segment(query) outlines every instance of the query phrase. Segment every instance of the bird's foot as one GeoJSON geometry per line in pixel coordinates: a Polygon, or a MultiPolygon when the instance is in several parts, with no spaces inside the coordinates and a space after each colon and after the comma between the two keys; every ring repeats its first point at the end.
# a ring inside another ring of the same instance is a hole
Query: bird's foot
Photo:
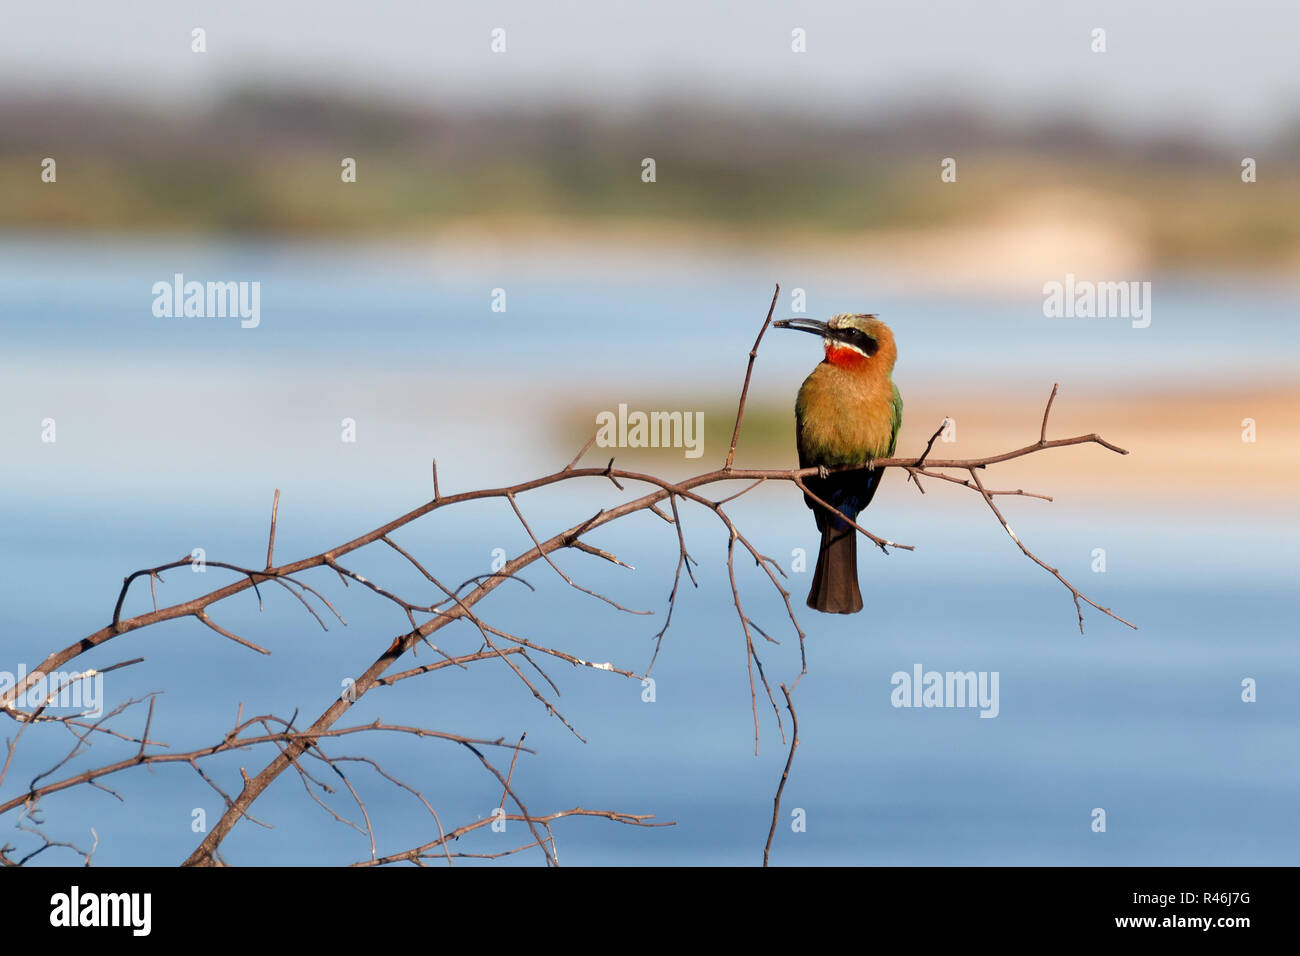
{"type": "Polygon", "coordinates": [[[829,474],[828,468],[823,464],[818,464],[818,476],[823,479],[827,478],[829,474]]]}

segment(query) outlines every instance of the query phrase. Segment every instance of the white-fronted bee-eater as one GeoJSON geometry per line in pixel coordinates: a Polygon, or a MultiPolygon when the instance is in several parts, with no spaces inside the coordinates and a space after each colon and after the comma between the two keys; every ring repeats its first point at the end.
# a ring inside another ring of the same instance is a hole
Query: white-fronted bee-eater
{"type": "MultiPolygon", "coordinates": [[[[873,314],[837,314],[827,322],[799,318],[777,321],[774,326],[821,335],[826,356],[802,384],[795,405],[799,467],[852,465],[893,456],[902,419],[902,399],[891,378],[897,351],[891,330],[873,314]]],[[[828,613],[855,613],[864,607],[856,573],[856,529],[805,495],[805,503],[812,509],[822,539],[807,606],[828,613]]],[[[878,468],[804,478],[807,489],[854,522],[873,499],[884,472],[878,468]]]]}

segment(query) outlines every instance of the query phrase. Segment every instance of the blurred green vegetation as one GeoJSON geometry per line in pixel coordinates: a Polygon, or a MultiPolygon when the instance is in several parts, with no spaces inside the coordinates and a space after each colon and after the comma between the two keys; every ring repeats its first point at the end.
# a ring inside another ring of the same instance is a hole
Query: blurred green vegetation
{"type": "Polygon", "coordinates": [[[834,234],[976,225],[1004,214],[1032,191],[1062,190],[1123,211],[1124,222],[1158,265],[1275,267],[1295,262],[1300,240],[1300,137],[1284,138],[1255,152],[1261,181],[1248,187],[1240,181],[1240,156],[1208,146],[1195,137],[1142,142],[1075,124],[1009,128],[971,114],[939,113],[856,124],[787,116],[759,118],[675,103],[624,116],[580,112],[452,114],[299,95],[243,92],[197,114],[155,114],[120,106],[63,101],[0,101],[0,227],[153,230],[297,235],[422,233],[462,223],[633,222],[721,226],[741,240],[783,227],[834,234]],[[939,188],[939,160],[958,155],[960,188],[939,188]],[[40,161],[47,155],[58,160],[58,189],[39,181],[40,161]],[[345,186],[339,178],[342,157],[356,157],[359,181],[345,186]],[[652,188],[641,181],[641,160],[655,158],[658,178],[652,188]]]}
{"type": "MultiPolygon", "coordinates": [[[[701,457],[687,459],[681,447],[640,448],[595,446],[582,458],[585,467],[601,466],[612,457],[617,458],[617,467],[653,469],[656,474],[679,477],[719,467],[725,459],[735,422],[736,400],[697,400],[684,403],[680,394],[667,393],[620,394],[619,400],[602,403],[596,396],[587,404],[560,409],[553,422],[554,443],[558,449],[577,451],[596,432],[596,416],[601,410],[617,414],[619,401],[628,406],[628,412],[678,411],[703,414],[704,437],[701,457]]],[[[756,401],[751,395],[737,446],[736,466],[741,467],[797,466],[793,397],[788,404],[756,401]]]]}

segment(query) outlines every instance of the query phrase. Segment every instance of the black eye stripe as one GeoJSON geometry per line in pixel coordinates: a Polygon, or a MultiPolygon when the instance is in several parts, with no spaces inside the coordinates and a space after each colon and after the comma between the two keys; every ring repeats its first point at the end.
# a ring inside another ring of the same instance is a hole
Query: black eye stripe
{"type": "Polygon", "coordinates": [[[844,341],[853,345],[862,350],[866,355],[871,356],[875,355],[878,349],[878,341],[859,329],[851,327],[840,330],[840,334],[844,341]]]}

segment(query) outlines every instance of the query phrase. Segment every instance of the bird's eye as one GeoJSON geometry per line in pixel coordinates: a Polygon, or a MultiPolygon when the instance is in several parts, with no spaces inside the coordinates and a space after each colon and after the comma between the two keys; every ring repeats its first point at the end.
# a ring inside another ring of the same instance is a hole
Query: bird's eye
{"type": "Polygon", "coordinates": [[[852,328],[847,330],[846,341],[853,345],[869,356],[874,355],[878,348],[878,342],[866,333],[859,329],[852,328]]]}

